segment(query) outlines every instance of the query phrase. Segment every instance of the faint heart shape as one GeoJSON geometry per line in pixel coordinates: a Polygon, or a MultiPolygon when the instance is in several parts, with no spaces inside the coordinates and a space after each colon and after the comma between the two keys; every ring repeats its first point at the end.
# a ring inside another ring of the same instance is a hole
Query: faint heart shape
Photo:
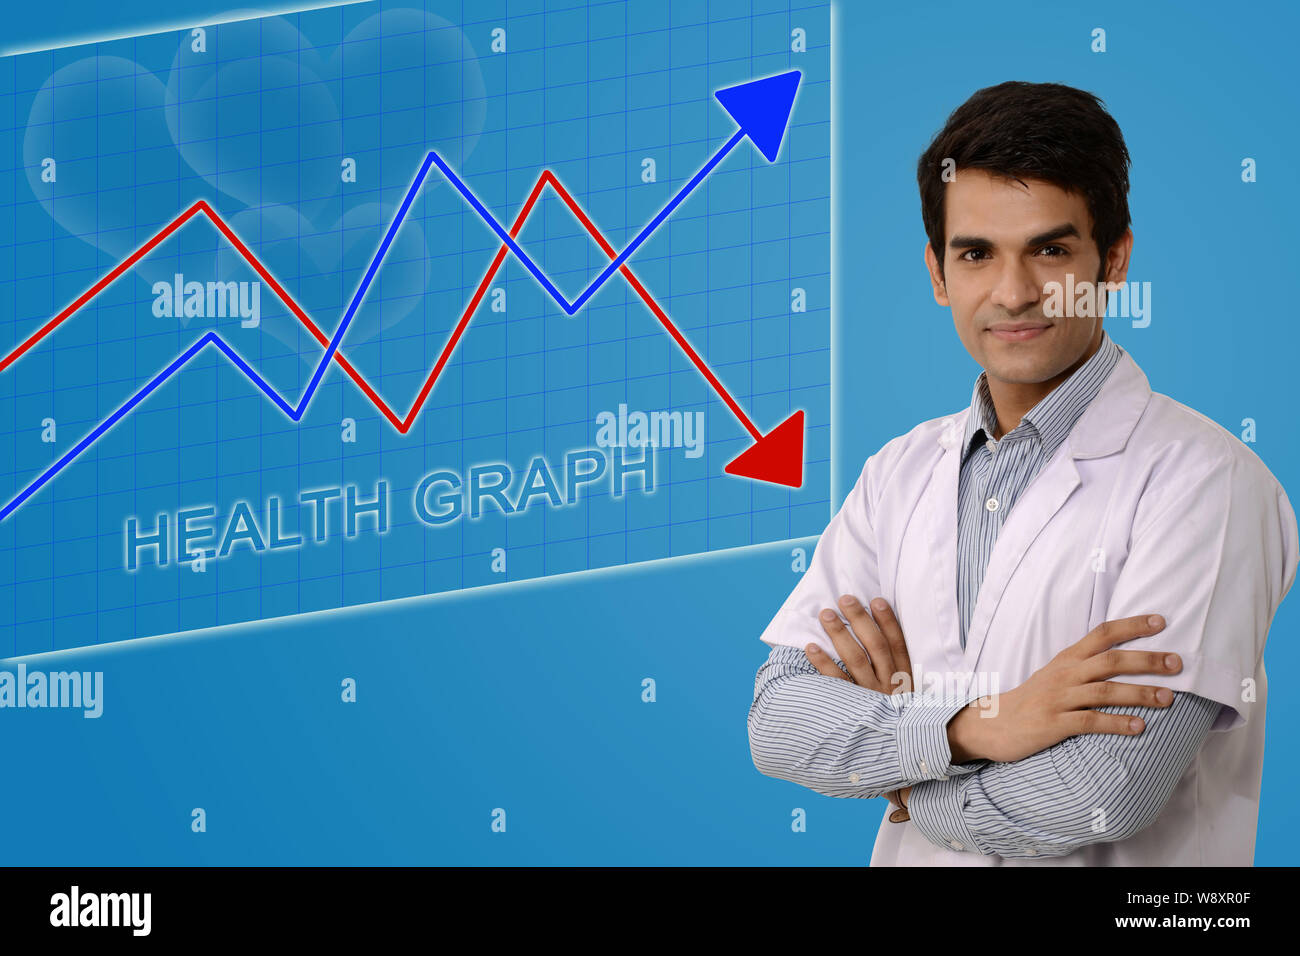
{"type": "MultiPolygon", "coordinates": [[[[204,52],[194,51],[189,31],[183,32],[165,82],[133,60],[117,56],[90,55],[58,69],[33,97],[22,153],[32,193],[58,226],[104,253],[110,264],[128,257],[155,227],[136,221],[135,182],[139,164],[168,165],[162,146],[221,196],[206,197],[276,275],[298,275],[297,260],[306,257],[318,275],[337,272],[350,292],[371,251],[401,199],[386,189],[386,203],[375,203],[373,185],[342,182],[341,157],[366,156],[371,176],[378,176],[385,116],[412,117],[402,126],[404,151],[410,151],[410,124],[418,122],[424,134],[419,150],[440,149],[461,164],[476,145],[486,114],[484,83],[474,50],[462,32],[449,22],[420,10],[395,8],[368,16],[331,49],[317,47],[286,18],[272,17],[209,27],[204,52]],[[398,76],[410,102],[385,104],[372,100],[381,70],[398,76]],[[58,157],[58,189],[41,180],[43,158],[58,157]],[[100,155],[100,139],[132,143],[132,151],[100,155]],[[229,56],[230,48],[260,51],[247,59],[229,56]],[[378,137],[357,140],[349,130],[380,132],[378,137]],[[298,247],[291,263],[284,251],[292,238],[298,247]]],[[[428,247],[417,219],[409,218],[395,242],[394,255],[382,270],[382,295],[361,307],[348,333],[348,342],[364,342],[416,312],[429,281],[428,247]]],[[[132,270],[146,286],[173,279],[174,265],[161,256],[144,258],[132,270]]],[[[295,349],[300,335],[288,322],[271,321],[263,329],[295,349]]],[[[242,267],[232,249],[217,252],[218,276],[242,267]]],[[[328,334],[337,325],[340,315],[311,315],[328,334]]],[[[309,338],[303,361],[317,359],[319,347],[309,338]]],[[[180,196],[177,214],[196,196],[180,196]]]]}

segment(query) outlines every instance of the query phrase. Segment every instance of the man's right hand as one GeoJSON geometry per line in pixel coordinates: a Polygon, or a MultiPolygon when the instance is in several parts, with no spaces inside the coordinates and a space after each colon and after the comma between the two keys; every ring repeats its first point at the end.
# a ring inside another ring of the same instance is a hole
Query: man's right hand
{"type": "Polygon", "coordinates": [[[997,695],[996,707],[991,707],[987,696],[962,709],[947,725],[953,764],[982,759],[1009,763],[1034,754],[1074,735],[1094,733],[1136,735],[1145,727],[1140,717],[1122,714],[1107,714],[1090,708],[1101,706],[1165,707],[1172,703],[1174,693],[1167,688],[1108,681],[1107,678],[1123,674],[1175,674],[1182,668],[1178,654],[1110,649],[1116,644],[1157,633],[1165,626],[1160,615],[1146,615],[1104,622],[1075,644],[1066,648],[1016,689],[997,695]]]}

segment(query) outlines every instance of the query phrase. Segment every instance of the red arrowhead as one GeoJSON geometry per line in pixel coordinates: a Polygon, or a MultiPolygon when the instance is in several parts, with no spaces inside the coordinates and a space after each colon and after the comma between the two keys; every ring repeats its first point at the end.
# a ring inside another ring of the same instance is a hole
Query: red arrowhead
{"type": "Polygon", "coordinates": [[[796,488],[802,487],[804,413],[800,409],[725,466],[724,471],[729,474],[796,488]]]}

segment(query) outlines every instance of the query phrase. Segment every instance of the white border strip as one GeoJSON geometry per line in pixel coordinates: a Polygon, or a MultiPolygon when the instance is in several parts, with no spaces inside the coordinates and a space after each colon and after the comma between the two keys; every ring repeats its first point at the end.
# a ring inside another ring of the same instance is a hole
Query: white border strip
{"type": "Polygon", "coordinates": [[[250,20],[364,3],[370,3],[374,0],[324,0],[317,3],[289,6],[281,8],[237,11],[209,19],[199,19],[146,26],[137,32],[115,35],[86,35],[44,46],[0,49],[0,58],[49,51],[83,45],[128,39],[162,33],[250,20]]]}
{"type": "Polygon", "coordinates": [[[830,83],[830,148],[831,155],[830,226],[831,295],[830,312],[830,354],[829,358],[830,388],[829,415],[830,419],[829,492],[828,521],[833,518],[841,503],[837,493],[836,453],[840,450],[838,420],[836,358],[841,354],[838,335],[838,318],[840,311],[840,255],[838,241],[838,211],[837,196],[840,191],[840,148],[836,118],[838,113],[837,78],[840,69],[837,37],[840,0],[830,0],[830,56],[831,60],[830,83]]]}
{"type": "Polygon", "coordinates": [[[177,643],[188,640],[230,635],[263,627],[281,626],[323,617],[344,618],[363,613],[374,613],[376,609],[421,604],[434,604],[457,600],[485,591],[493,595],[551,586],[556,582],[574,579],[579,581],[598,580],[603,577],[694,563],[704,563],[735,556],[741,553],[784,550],[797,546],[812,548],[821,536],[815,535],[723,549],[690,555],[678,555],[593,569],[582,569],[556,574],[541,575],[516,581],[496,582],[438,592],[282,615],[157,635],[151,635],[2,658],[0,665],[21,661],[28,662],[74,655],[88,659],[98,653],[147,648],[160,642],[177,643]]]}

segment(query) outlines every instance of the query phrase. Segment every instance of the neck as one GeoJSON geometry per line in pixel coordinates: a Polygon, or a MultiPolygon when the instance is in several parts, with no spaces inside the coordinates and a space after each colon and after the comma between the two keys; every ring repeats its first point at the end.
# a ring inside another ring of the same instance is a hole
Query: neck
{"type": "Polygon", "coordinates": [[[997,419],[995,439],[1000,439],[1019,424],[1025,413],[1034,407],[1092,357],[1100,348],[1102,333],[1100,328],[1093,341],[1078,360],[1054,377],[1040,382],[1025,383],[1007,382],[986,374],[986,378],[997,419]]]}

